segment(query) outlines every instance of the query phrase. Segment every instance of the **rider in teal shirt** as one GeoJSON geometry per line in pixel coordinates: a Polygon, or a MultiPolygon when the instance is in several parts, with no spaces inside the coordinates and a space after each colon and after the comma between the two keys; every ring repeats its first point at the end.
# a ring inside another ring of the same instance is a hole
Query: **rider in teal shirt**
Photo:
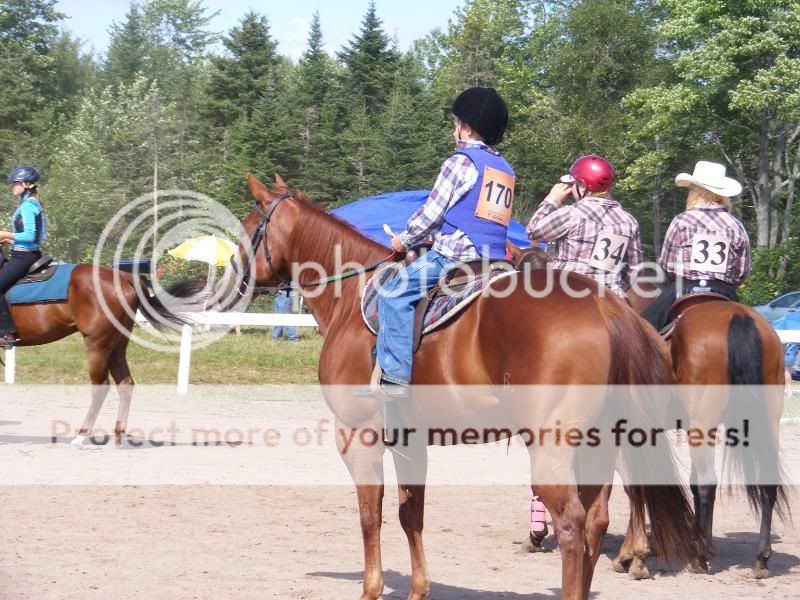
{"type": "Polygon", "coordinates": [[[41,242],[46,239],[46,226],[44,209],[38,198],[37,183],[40,177],[38,171],[32,167],[24,166],[15,168],[7,179],[12,185],[12,193],[20,198],[20,202],[12,217],[12,231],[0,231],[0,246],[11,244],[11,259],[0,261],[0,348],[13,346],[16,340],[16,331],[5,296],[6,292],[21,278],[27,273],[29,268],[41,257],[41,242]]]}

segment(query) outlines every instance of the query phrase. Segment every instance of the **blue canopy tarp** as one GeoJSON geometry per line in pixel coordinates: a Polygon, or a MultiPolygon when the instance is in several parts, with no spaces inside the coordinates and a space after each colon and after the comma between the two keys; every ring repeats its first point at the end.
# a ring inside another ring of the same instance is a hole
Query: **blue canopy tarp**
{"type": "Polygon", "coordinates": [[[774,329],[779,330],[800,330],[800,313],[794,312],[795,313],[790,313],[780,319],[775,320],[771,322],[774,329]]]}
{"type": "MultiPolygon", "coordinates": [[[[350,223],[364,235],[388,247],[390,239],[383,229],[383,225],[387,224],[396,234],[403,231],[409,218],[428,198],[430,190],[415,190],[382,194],[358,200],[330,211],[336,216],[350,223]]],[[[509,226],[508,235],[511,242],[520,247],[525,248],[531,247],[522,224],[512,220],[509,226]]]]}

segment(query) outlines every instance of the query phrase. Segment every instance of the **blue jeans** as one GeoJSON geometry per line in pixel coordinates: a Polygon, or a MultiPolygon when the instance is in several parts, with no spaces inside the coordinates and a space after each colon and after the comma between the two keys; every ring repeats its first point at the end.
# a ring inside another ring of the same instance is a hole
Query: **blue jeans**
{"type": "MultiPolygon", "coordinates": [[[[283,314],[287,314],[291,313],[292,305],[292,298],[283,293],[279,293],[275,299],[274,312],[283,314]]],[[[281,338],[282,333],[284,330],[289,341],[297,341],[298,337],[297,336],[296,327],[285,326],[281,327],[272,327],[272,336],[273,340],[277,340],[281,338]]]]}
{"type": "Polygon", "coordinates": [[[429,251],[399,272],[397,277],[386,285],[379,298],[379,330],[377,338],[377,354],[378,362],[383,372],[383,378],[391,382],[401,384],[410,384],[412,371],[414,314],[416,304],[427,292],[437,284],[442,273],[448,269],[455,262],[434,251],[429,251]]]}

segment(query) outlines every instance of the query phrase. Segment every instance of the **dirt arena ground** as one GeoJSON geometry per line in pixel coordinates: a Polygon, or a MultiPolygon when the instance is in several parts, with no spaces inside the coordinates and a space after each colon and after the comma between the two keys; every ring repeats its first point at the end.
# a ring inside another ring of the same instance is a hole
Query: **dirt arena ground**
{"type": "MultiPolygon", "coordinates": [[[[117,597],[172,599],[277,598],[298,600],[359,598],[362,573],[362,551],[355,493],[350,485],[287,485],[286,481],[261,485],[219,485],[224,480],[209,472],[207,484],[174,484],[186,479],[167,475],[181,472],[199,450],[187,444],[132,451],[110,447],[82,450],[68,446],[68,437],[49,438],[48,417],[80,422],[86,403],[73,400],[38,400],[18,393],[11,397],[4,395],[0,431],[0,470],[7,485],[0,485],[0,599],[87,599],[117,597]],[[133,482],[116,485],[87,485],[86,481],[113,480],[123,471],[136,472],[133,482]],[[43,478],[39,464],[51,464],[54,485],[43,478]],[[164,468],[147,484],[147,471],[164,468]]],[[[426,515],[427,558],[433,581],[432,599],[540,599],[559,597],[560,561],[557,549],[536,555],[521,552],[521,541],[526,533],[530,492],[524,484],[507,485],[437,485],[429,488],[426,515]]],[[[749,576],[757,542],[757,526],[742,497],[722,497],[716,506],[715,539],[718,555],[708,576],[672,570],[651,558],[650,567],[655,579],[637,582],[612,572],[610,561],[622,541],[626,520],[626,501],[620,489],[612,495],[611,524],[594,582],[593,597],[598,600],[685,598],[739,600],[800,598],[800,536],[790,524],[775,524],[770,579],[757,581],[749,576]]],[[[384,509],[383,560],[386,582],[385,598],[406,598],[410,569],[405,539],[398,522],[396,493],[389,488],[384,509]]],[[[143,426],[168,414],[179,419],[202,412],[212,419],[259,410],[255,404],[222,405],[202,399],[176,404],[168,399],[136,404],[130,423],[143,426]]],[[[280,465],[259,454],[241,455],[225,445],[201,449],[210,462],[230,470],[278,471],[280,465]]],[[[798,456],[798,428],[788,429],[783,452],[798,456]]],[[[113,401],[102,413],[98,425],[113,423],[113,401]]],[[[334,453],[324,468],[344,470],[334,453]]]]}

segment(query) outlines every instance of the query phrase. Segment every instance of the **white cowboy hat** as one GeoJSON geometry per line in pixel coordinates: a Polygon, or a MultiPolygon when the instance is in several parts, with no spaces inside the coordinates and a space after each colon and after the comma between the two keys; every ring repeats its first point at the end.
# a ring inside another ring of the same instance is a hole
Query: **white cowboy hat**
{"type": "Polygon", "coordinates": [[[678,187],[687,187],[694,185],[704,188],[720,196],[727,197],[735,196],[741,193],[742,189],[742,185],[737,181],[726,176],[726,167],[722,164],[706,161],[698,161],[695,167],[692,176],[686,173],[682,173],[676,176],[675,182],[678,187]]]}

